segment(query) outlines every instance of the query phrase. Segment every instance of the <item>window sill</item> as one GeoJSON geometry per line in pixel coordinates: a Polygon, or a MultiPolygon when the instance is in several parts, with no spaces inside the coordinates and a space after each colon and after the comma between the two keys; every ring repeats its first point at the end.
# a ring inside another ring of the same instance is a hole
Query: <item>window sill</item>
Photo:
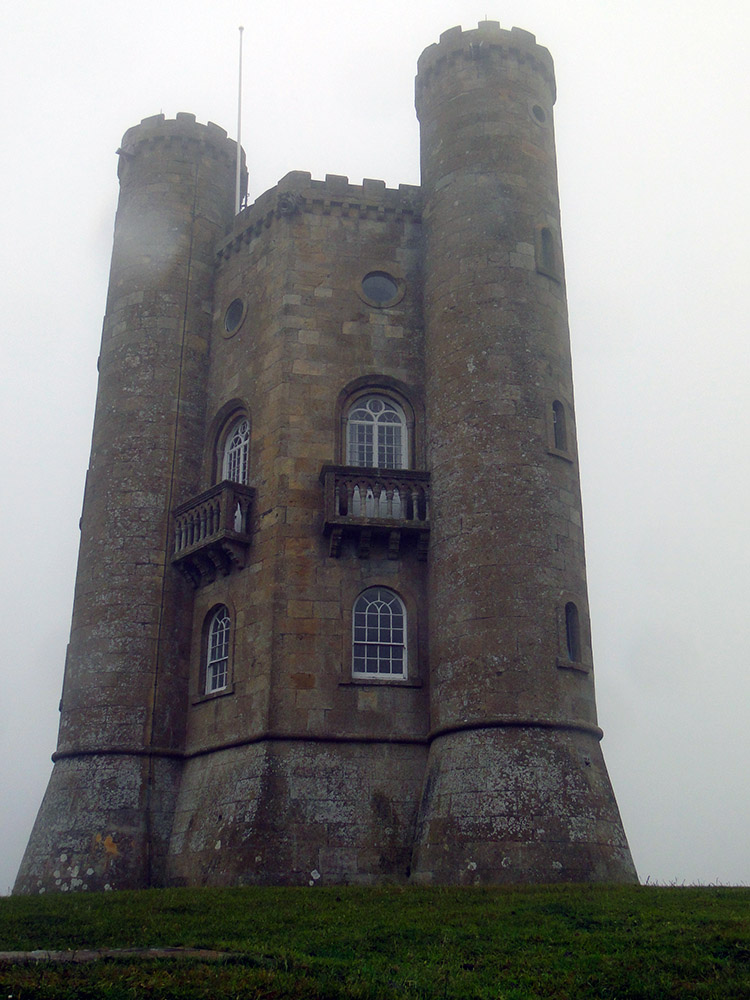
{"type": "Polygon", "coordinates": [[[562,450],[551,447],[548,447],[547,452],[551,455],[562,459],[572,464],[573,464],[574,460],[573,456],[567,451],[562,450]]]}
{"type": "Polygon", "coordinates": [[[395,678],[387,676],[383,676],[361,677],[357,676],[345,680],[339,681],[339,686],[365,686],[374,685],[394,687],[415,688],[421,688],[423,685],[421,678],[395,678]]]}
{"type": "Polygon", "coordinates": [[[558,270],[554,268],[548,267],[541,263],[537,263],[536,268],[537,273],[539,273],[549,278],[559,284],[562,282],[562,276],[558,270]]]}
{"type": "Polygon", "coordinates": [[[213,701],[219,698],[234,694],[234,682],[226,687],[220,690],[214,692],[201,694],[196,696],[191,699],[191,703],[193,706],[213,701]]]}
{"type": "Polygon", "coordinates": [[[588,674],[591,670],[591,665],[580,662],[558,657],[556,661],[556,665],[559,669],[563,669],[575,671],[588,674]]]}

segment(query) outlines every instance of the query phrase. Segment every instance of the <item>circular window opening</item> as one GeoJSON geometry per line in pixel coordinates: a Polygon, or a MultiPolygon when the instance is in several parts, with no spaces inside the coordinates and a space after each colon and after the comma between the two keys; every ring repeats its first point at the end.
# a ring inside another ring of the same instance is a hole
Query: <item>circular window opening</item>
{"type": "Polygon", "coordinates": [[[532,108],[532,113],[536,120],[541,124],[546,123],[547,117],[545,110],[539,105],[535,104],[532,108]]]}
{"type": "Polygon", "coordinates": [[[244,304],[241,299],[237,298],[230,303],[225,313],[224,320],[224,327],[227,334],[234,334],[239,328],[244,316],[244,304]]]}
{"type": "Polygon", "coordinates": [[[395,278],[383,271],[373,271],[364,276],[361,285],[363,294],[370,302],[378,306],[384,306],[392,302],[397,298],[399,291],[399,285],[395,278]]]}

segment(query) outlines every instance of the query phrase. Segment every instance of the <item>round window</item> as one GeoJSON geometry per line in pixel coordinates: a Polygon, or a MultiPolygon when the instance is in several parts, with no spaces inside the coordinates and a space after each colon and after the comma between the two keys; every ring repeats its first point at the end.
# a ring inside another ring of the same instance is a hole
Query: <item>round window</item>
{"type": "Polygon", "coordinates": [[[372,271],[365,275],[361,284],[363,295],[371,304],[378,306],[386,306],[395,301],[399,295],[399,284],[395,278],[383,271],[372,271]]]}
{"type": "Polygon", "coordinates": [[[240,326],[244,317],[245,308],[243,302],[240,298],[236,298],[230,304],[225,312],[224,321],[224,328],[228,336],[236,333],[240,326]]]}

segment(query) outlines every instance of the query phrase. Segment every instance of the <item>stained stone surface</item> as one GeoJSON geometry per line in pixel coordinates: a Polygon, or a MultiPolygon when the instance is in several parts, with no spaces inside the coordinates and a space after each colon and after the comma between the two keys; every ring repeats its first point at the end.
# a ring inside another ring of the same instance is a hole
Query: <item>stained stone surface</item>
{"type": "Polygon", "coordinates": [[[595,705],[553,127],[555,88],[551,57],[529,33],[485,21],[474,31],[449,30],[420,57],[416,90],[421,132],[422,187],[292,173],[234,216],[235,145],[220,128],[184,115],[146,119],[124,136],[118,162],[121,190],[99,367],[100,377],[55,768],[16,883],[18,893],[170,884],[473,883],[636,880],[600,747],[595,705]],[[352,610],[360,593],[375,586],[395,592],[406,610],[406,676],[357,677],[352,668],[352,610]],[[403,470],[368,469],[357,501],[340,493],[363,472],[346,464],[346,413],[369,393],[385,398],[403,412],[408,443],[403,470]],[[246,515],[221,508],[224,443],[239,417],[250,422],[246,515]],[[208,623],[222,606],[231,621],[226,687],[207,695],[208,623]],[[371,297],[362,279],[384,274],[391,298],[371,297]]]}

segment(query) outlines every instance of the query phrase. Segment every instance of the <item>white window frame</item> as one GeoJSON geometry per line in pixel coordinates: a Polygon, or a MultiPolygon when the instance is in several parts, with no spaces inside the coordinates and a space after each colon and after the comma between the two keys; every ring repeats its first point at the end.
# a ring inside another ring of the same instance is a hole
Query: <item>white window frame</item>
{"type": "Polygon", "coordinates": [[[352,626],[352,677],[359,679],[392,679],[405,680],[408,675],[408,661],[407,614],[405,605],[399,596],[389,588],[377,586],[367,589],[358,595],[353,605],[352,626]],[[400,663],[401,669],[393,671],[394,663],[400,663]]]}
{"type": "Polygon", "coordinates": [[[231,629],[231,619],[228,608],[222,605],[212,614],[207,631],[205,678],[204,693],[210,695],[227,689],[229,682],[229,660],[231,629]]]}
{"type": "Polygon", "coordinates": [[[225,438],[222,459],[222,472],[221,479],[247,485],[249,456],[250,428],[249,418],[242,416],[233,423],[225,438]]]}
{"type": "Polygon", "coordinates": [[[374,393],[361,396],[348,408],[346,424],[346,464],[350,466],[398,469],[409,468],[409,436],[406,418],[403,408],[390,397],[374,393]],[[398,427],[398,445],[389,440],[389,432],[398,427]],[[399,453],[390,461],[388,452],[391,448],[399,453]],[[366,461],[369,456],[373,461],[366,461]]]}

